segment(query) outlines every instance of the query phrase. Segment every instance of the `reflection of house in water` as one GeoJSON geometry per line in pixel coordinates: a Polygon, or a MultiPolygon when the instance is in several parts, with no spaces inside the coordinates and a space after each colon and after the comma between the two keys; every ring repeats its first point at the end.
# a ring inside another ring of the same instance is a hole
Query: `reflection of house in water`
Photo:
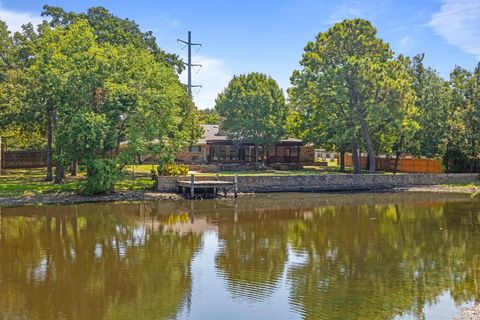
{"type": "Polygon", "coordinates": [[[197,218],[193,218],[187,221],[179,221],[172,224],[164,224],[163,227],[164,231],[173,232],[177,233],[181,235],[190,233],[201,234],[211,231],[216,232],[218,231],[218,226],[208,221],[207,217],[199,217],[197,218]]]}
{"type": "Polygon", "coordinates": [[[182,235],[193,233],[199,235],[200,235],[208,231],[217,231],[218,227],[207,219],[207,216],[195,217],[193,208],[179,207],[175,203],[171,203],[153,204],[144,203],[137,205],[135,217],[135,224],[138,229],[143,229],[149,232],[159,232],[173,232],[182,235]]]}

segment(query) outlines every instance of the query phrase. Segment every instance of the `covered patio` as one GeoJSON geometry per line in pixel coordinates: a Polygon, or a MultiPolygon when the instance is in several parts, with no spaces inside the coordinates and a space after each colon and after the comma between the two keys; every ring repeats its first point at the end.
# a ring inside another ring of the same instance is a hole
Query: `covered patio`
{"type": "MultiPolygon", "coordinates": [[[[254,144],[246,143],[236,143],[231,140],[219,137],[221,139],[211,140],[207,141],[208,149],[207,162],[213,164],[218,163],[225,164],[229,163],[236,164],[247,164],[256,162],[255,153],[255,148],[254,144]]],[[[300,148],[303,144],[301,140],[289,138],[281,141],[273,146],[266,148],[259,146],[258,149],[258,162],[264,162],[267,164],[292,163],[300,163],[300,148]]]]}

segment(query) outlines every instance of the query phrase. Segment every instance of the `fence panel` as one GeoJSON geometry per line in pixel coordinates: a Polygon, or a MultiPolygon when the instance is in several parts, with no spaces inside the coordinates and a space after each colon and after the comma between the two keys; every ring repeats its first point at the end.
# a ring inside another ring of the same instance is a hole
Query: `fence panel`
{"type": "Polygon", "coordinates": [[[36,168],[45,167],[47,164],[47,150],[27,150],[25,151],[6,151],[2,153],[2,168],[5,169],[36,168]]]}
{"type": "MultiPolygon", "coordinates": [[[[397,171],[403,173],[442,173],[442,168],[441,164],[438,160],[432,159],[426,159],[404,158],[400,158],[397,167],[397,171]]],[[[376,157],[376,169],[380,171],[393,171],[395,163],[395,158],[380,158],[376,157]]],[[[352,166],[352,159],[351,154],[345,154],[345,166],[352,166]]],[[[367,157],[360,157],[360,161],[362,169],[367,169],[367,157]]]]}

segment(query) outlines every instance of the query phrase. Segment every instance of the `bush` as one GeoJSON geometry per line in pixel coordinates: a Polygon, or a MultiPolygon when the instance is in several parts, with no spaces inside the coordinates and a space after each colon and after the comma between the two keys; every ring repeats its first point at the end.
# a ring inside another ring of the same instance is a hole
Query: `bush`
{"type": "Polygon", "coordinates": [[[162,176],[173,176],[180,175],[184,176],[189,174],[189,169],[187,165],[178,165],[174,163],[170,164],[167,164],[161,167],[158,167],[158,174],[162,176]]]}
{"type": "Polygon", "coordinates": [[[82,189],[82,193],[86,195],[93,195],[104,194],[109,193],[114,191],[115,183],[120,179],[121,173],[118,167],[118,165],[114,160],[106,159],[99,159],[97,160],[89,161],[86,166],[87,168],[87,176],[86,181],[82,189]]]}
{"type": "Polygon", "coordinates": [[[456,148],[449,148],[443,156],[442,161],[443,166],[445,172],[450,173],[461,173],[470,172],[470,162],[467,156],[460,149],[456,148]]]}

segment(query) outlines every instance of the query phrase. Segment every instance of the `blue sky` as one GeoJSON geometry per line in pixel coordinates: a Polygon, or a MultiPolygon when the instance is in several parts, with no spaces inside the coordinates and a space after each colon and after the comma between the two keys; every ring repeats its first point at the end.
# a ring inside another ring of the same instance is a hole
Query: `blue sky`
{"type": "Polygon", "coordinates": [[[60,6],[70,11],[83,11],[92,6],[103,6],[116,15],[133,19],[145,30],[153,30],[160,46],[167,51],[185,56],[186,51],[175,39],[185,38],[188,30],[192,31],[194,41],[203,43],[203,47],[194,57],[194,62],[204,64],[203,69],[193,72],[194,82],[204,86],[194,97],[199,108],[213,107],[215,97],[227,84],[233,75],[253,71],[265,72],[276,79],[282,88],[288,88],[290,75],[296,68],[306,42],[313,40],[316,34],[327,29],[334,23],[347,18],[359,17],[371,20],[378,30],[378,36],[390,43],[394,52],[410,55],[422,52],[426,54],[425,63],[437,69],[445,79],[456,64],[472,70],[480,59],[480,0],[390,0],[380,1],[340,0],[336,1],[314,0],[252,0],[234,1],[224,0],[168,1],[164,0],[152,1],[38,1],[0,0],[0,19],[6,20],[11,30],[17,30],[21,24],[28,21],[39,22],[43,4],[60,6]]]}

